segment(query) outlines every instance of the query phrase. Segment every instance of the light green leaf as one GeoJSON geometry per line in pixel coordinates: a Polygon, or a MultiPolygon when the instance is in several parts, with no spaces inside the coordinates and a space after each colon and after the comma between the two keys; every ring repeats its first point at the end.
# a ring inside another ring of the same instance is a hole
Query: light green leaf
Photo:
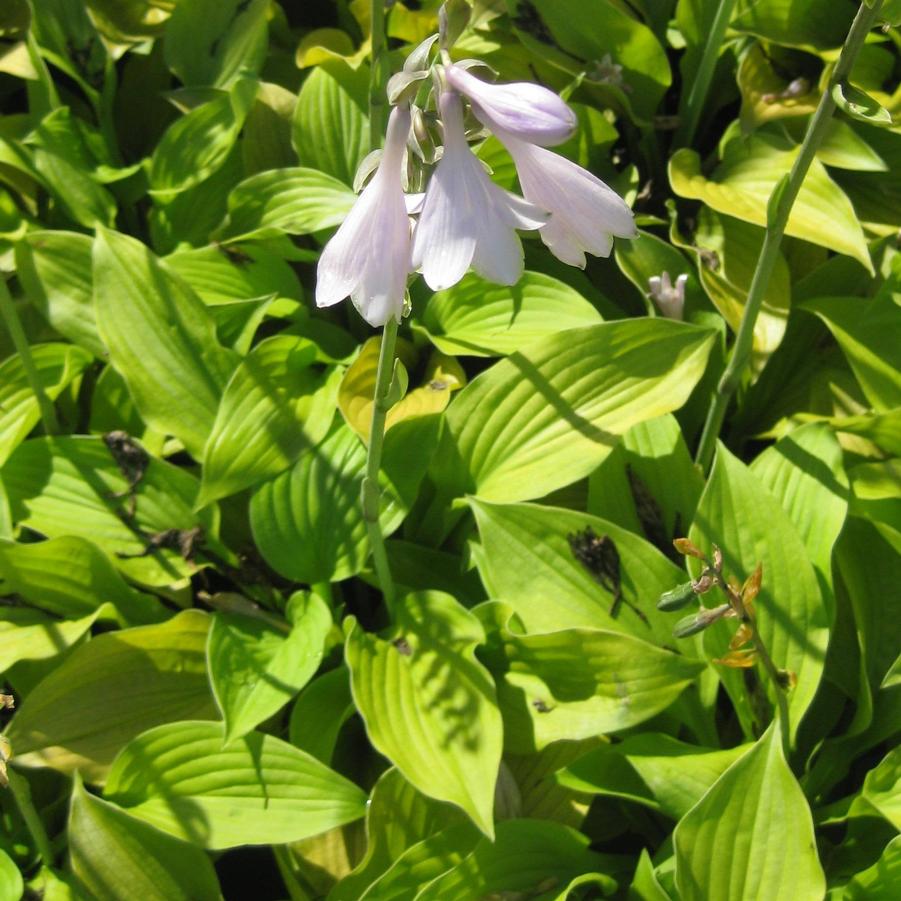
{"type": "Polygon", "coordinates": [[[593,306],[571,287],[548,275],[526,271],[514,287],[491,285],[472,273],[453,288],[435,294],[429,298],[420,318],[421,323],[433,344],[446,354],[481,356],[505,355],[558,331],[599,323],[602,317],[593,306]]]}
{"type": "Polygon", "coordinates": [[[248,844],[283,844],[307,838],[362,817],[367,796],[352,783],[303,752],[274,737],[253,732],[223,749],[223,724],[200,722],[179,722],[146,731],[123,749],[111,768],[104,795],[131,814],[172,835],[213,850],[248,844]]]}
{"type": "Polygon", "coordinates": [[[30,766],[49,766],[67,773],[79,769],[90,781],[103,781],[116,752],[138,734],[160,723],[216,715],[207,679],[205,648],[210,617],[194,610],[182,612],[163,624],[105,633],[80,646],[30,692],[6,732],[19,764],[30,766]]]}
{"type": "Polygon", "coordinates": [[[197,480],[185,470],[158,459],[150,459],[143,477],[134,488],[135,516],[128,520],[130,483],[101,439],[82,435],[32,439],[19,446],[1,471],[14,521],[52,539],[75,535],[97,544],[124,574],[144,584],[158,586],[171,585],[194,573],[197,567],[174,550],[165,548],[148,553],[148,539],[170,529],[190,530],[200,527],[205,541],[217,548],[218,511],[213,506],[195,515],[193,507],[199,486],[197,480]]]}
{"type": "Polygon", "coordinates": [[[898,887],[901,883],[901,836],[896,836],[886,847],[878,861],[866,870],[859,873],[836,894],[836,901],[889,901],[895,901],[898,887]]]}
{"type": "Polygon", "coordinates": [[[642,848],[632,883],[629,888],[629,901],[671,901],[670,897],[662,887],[657,879],[651,859],[646,848],[642,848]]]}
{"type": "Polygon", "coordinates": [[[60,654],[73,645],[86,633],[101,614],[110,614],[109,608],[101,607],[80,619],[60,620],[41,611],[27,607],[5,607],[0,622],[0,671],[5,672],[20,661],[46,660],[60,654]]]}
{"type": "Polygon", "coordinates": [[[297,275],[282,256],[257,244],[235,247],[214,244],[205,247],[179,251],[164,258],[165,264],[186,282],[208,306],[218,306],[244,300],[273,296],[301,300],[303,293],[297,275]]]}
{"type": "MultiPolygon", "coordinates": [[[[748,469],[721,444],[689,535],[693,543],[709,553],[714,543],[724,551],[724,572],[743,582],[762,563],[762,586],[755,602],[757,627],[776,666],[793,673],[797,681],[788,694],[792,739],[797,732],[799,722],[812,701],[822,674],[828,637],[829,617],[814,570],[799,531],[780,504],[748,469]]],[[[734,629],[723,619],[705,631],[705,649],[713,659],[725,655],[734,629]]],[[[742,677],[735,670],[718,670],[740,714],[748,701],[742,677]]]]}
{"type": "Polygon", "coordinates": [[[576,741],[604,733],[621,731],[644,721],[668,707],[705,667],[703,662],[666,651],[622,633],[592,629],[572,629],[541,634],[522,635],[511,632],[509,621],[514,612],[508,606],[493,602],[477,609],[482,619],[499,632],[496,644],[491,644],[485,659],[497,682],[498,703],[503,714],[505,748],[520,753],[539,751],[556,740],[576,741]]]}
{"type": "Polygon", "coordinates": [[[392,864],[408,850],[430,837],[443,832],[449,828],[465,825],[464,836],[470,836],[473,846],[478,838],[478,832],[465,818],[458,808],[426,797],[415,789],[394,767],[382,774],[374,787],[367,808],[366,827],[367,845],[366,854],[355,869],[337,884],[328,895],[329,901],[355,901],[362,897],[369,898],[373,888],[367,889],[373,882],[381,887],[374,897],[381,897],[389,884],[395,885],[399,873],[386,880],[377,878],[393,869],[392,864]]]}
{"type": "Polygon", "coordinates": [[[87,228],[94,228],[100,226],[113,227],[116,216],[116,202],[112,194],[86,172],[64,156],[36,147],[33,153],[34,167],[66,215],[73,221],[87,228]]]}
{"type": "Polygon", "coordinates": [[[4,850],[0,849],[0,901],[18,901],[23,897],[24,885],[21,873],[15,863],[4,850]]]}
{"type": "Polygon", "coordinates": [[[215,99],[196,107],[169,126],[152,153],[149,176],[151,191],[159,201],[165,203],[174,198],[177,194],[203,182],[223,166],[237,139],[254,99],[258,84],[253,78],[242,78],[234,83],[229,92],[219,92],[215,99]]]}
{"type": "Polygon", "coordinates": [[[194,0],[175,5],[166,27],[163,46],[167,65],[186,86],[226,86],[241,72],[258,72],[266,56],[268,24],[266,0],[253,0],[246,2],[239,0],[194,0]]]}
{"type": "Polygon", "coordinates": [[[228,216],[216,234],[218,240],[232,242],[276,236],[283,234],[306,234],[334,227],[341,223],[355,202],[356,196],[346,185],[331,176],[313,169],[294,167],[263,172],[250,176],[234,188],[228,196],[228,216]]]}
{"type": "Polygon", "coordinates": [[[341,60],[331,60],[318,66],[304,82],[298,97],[293,126],[293,143],[302,166],[308,166],[335,178],[347,185],[352,185],[358,165],[370,150],[368,114],[369,67],[363,65],[356,69],[341,60]]]}
{"type": "Polygon", "coordinates": [[[61,617],[72,618],[93,613],[101,604],[108,603],[114,607],[120,619],[128,624],[139,625],[158,621],[166,615],[164,609],[155,598],[136,590],[126,583],[107,556],[93,543],[75,535],[64,535],[48,541],[23,544],[0,544],[0,593],[17,595],[42,610],[61,617]]]}
{"type": "Polygon", "coordinates": [[[297,100],[297,94],[273,82],[262,82],[254,102],[245,122],[241,147],[244,172],[248,176],[268,170],[292,166],[296,161],[296,154],[291,143],[292,122],[297,100]]]}
{"type": "MultiPolygon", "coordinates": [[[[342,423],[336,427],[325,441],[303,454],[292,468],[258,488],[251,499],[250,518],[255,541],[265,560],[279,573],[294,580],[309,583],[341,580],[357,573],[364,567],[369,551],[365,525],[360,504],[360,486],[365,471],[366,451],[359,438],[342,423]]],[[[383,534],[390,534],[400,524],[413,501],[436,439],[438,417],[421,417],[399,423],[386,434],[381,480],[383,491],[380,521],[383,534]]]]}
{"type": "Polygon", "coordinates": [[[850,469],[849,473],[852,482],[853,496],[851,510],[854,515],[869,519],[892,546],[901,554],[901,492],[898,487],[901,483],[901,459],[895,458],[877,462],[860,464],[850,469]]]}
{"type": "Polygon", "coordinates": [[[743,8],[732,22],[732,27],[737,30],[750,33],[775,43],[807,50],[813,53],[841,46],[849,29],[853,14],[853,5],[844,3],[837,7],[830,5],[828,0],[758,0],[758,2],[743,4],[743,8]]]}
{"type": "Polygon", "coordinates": [[[685,573],[642,538],[606,520],[562,508],[525,504],[500,505],[472,498],[468,501],[474,512],[482,544],[474,557],[489,597],[505,602],[519,616],[528,632],[552,632],[559,629],[596,628],[625,633],[662,645],[672,645],[672,617],[655,609],[658,596],[685,580],[685,573]],[[619,556],[623,602],[617,616],[612,615],[613,597],[574,556],[568,538],[590,527],[599,538],[605,535],[612,540],[619,556]]]}
{"type": "MultiPolygon", "coordinates": [[[[669,165],[670,182],[677,195],[702,201],[716,211],[759,226],[766,226],[768,200],[782,178],[790,169],[797,154],[797,147],[788,149],[776,140],[762,136],[753,136],[743,140],[734,140],[727,145],[722,161],[709,178],[702,174],[699,156],[694,150],[682,149],[671,158],[669,165]]],[[[806,176],[791,211],[785,234],[855,257],[872,273],[873,269],[863,232],[848,197],[831,179],[820,161],[814,160],[806,176]]]]}
{"type": "Polygon", "coordinates": [[[202,300],[141,243],[117,232],[99,231],[94,248],[94,277],[95,305],[101,336],[110,350],[111,362],[124,378],[146,423],[159,431],[179,438],[194,457],[201,460],[206,440],[212,429],[223,389],[237,363],[237,355],[218,344],[212,319],[202,300]]]}
{"type": "MultiPolygon", "coordinates": [[[[22,442],[41,419],[40,408],[29,382],[20,356],[16,354],[0,363],[0,466],[5,463],[14,449],[22,442]]],[[[90,365],[92,358],[88,352],[78,347],[55,343],[51,344],[37,344],[31,347],[31,356],[39,382],[50,401],[54,400],[90,365]]]]}
{"type": "Polygon", "coordinates": [[[861,793],[852,804],[850,816],[866,815],[873,809],[890,822],[895,829],[901,831],[901,748],[895,747],[886,755],[878,765],[867,774],[861,793]]]}
{"type": "Polygon", "coordinates": [[[397,625],[387,641],[362,630],[353,618],[348,622],[345,655],[351,672],[354,701],[364,720],[371,743],[393,763],[410,783],[429,797],[454,803],[465,811],[486,835],[493,836],[494,789],[501,755],[502,727],[491,678],[474,656],[474,647],[485,639],[478,620],[450,596],[433,592],[407,595],[395,610],[397,625]]]}
{"type": "Polygon", "coordinates": [[[680,408],[701,376],[714,337],[708,331],[677,322],[656,319],[613,322],[559,333],[499,362],[473,380],[451,404],[446,415],[448,446],[441,446],[441,471],[433,470],[433,478],[442,488],[475,493],[487,500],[506,502],[537,498],[588,475],[609,452],[619,436],[633,424],[680,408]]]}
{"type": "Polygon", "coordinates": [[[239,365],[226,386],[204,453],[201,492],[197,501],[198,508],[218,498],[235,493],[284,471],[297,459],[301,452],[314,446],[325,437],[332,423],[340,374],[334,371],[320,372],[312,367],[316,360],[316,347],[305,338],[289,335],[277,335],[258,344],[239,365]]]}
{"type": "Polygon", "coordinates": [[[69,817],[69,851],[72,870],[95,901],[117,901],[125,897],[141,898],[145,901],[217,901],[221,896],[215,872],[209,858],[203,851],[171,837],[125,813],[114,805],[88,793],[76,774],[69,817]]]}
{"type": "Polygon", "coordinates": [[[860,121],[877,126],[890,127],[893,121],[892,114],[877,101],[865,91],[846,81],[833,86],[832,95],[838,108],[851,118],[860,121]]]}
{"type": "Polygon", "coordinates": [[[678,821],[699,801],[727,768],[748,751],[750,745],[741,745],[725,751],[689,745],[662,733],[644,733],[627,737],[621,744],[600,746],[571,763],[557,775],[558,782],[577,791],[620,797],[642,804],[678,821]]]}
{"type": "Polygon", "coordinates": [[[341,727],[355,713],[350,690],[350,675],[346,668],[342,665],[316,677],[301,693],[291,711],[288,730],[290,743],[326,764],[330,764],[341,727]]]}
{"type": "Polygon", "coordinates": [[[730,767],[677,825],[674,835],[676,855],[676,881],[682,901],[708,901],[713,898],[734,901],[765,898],[780,901],[821,901],[825,891],[825,877],[817,856],[811,813],[802,791],[784,758],[778,728],[774,724],[751,750],[730,767]]]}
{"type": "MultiPolygon", "coordinates": [[[[586,873],[610,871],[615,864],[609,856],[590,850],[587,837],[565,826],[550,822],[523,819],[498,822],[495,842],[482,838],[473,851],[457,866],[429,884],[416,896],[418,901],[471,901],[474,897],[485,898],[496,892],[522,893],[527,897],[543,897],[551,890],[559,891],[571,880],[586,873]]],[[[606,888],[611,890],[615,884],[608,878],[606,888]]],[[[554,895],[549,896],[557,901],[562,896],[554,895]]]]}
{"type": "Polygon", "coordinates": [[[884,291],[874,299],[853,297],[843,298],[820,298],[804,302],[803,308],[814,313],[824,321],[840,345],[867,398],[877,411],[886,412],[901,405],[901,374],[898,367],[898,348],[901,344],[901,307],[890,292],[884,291]]]}
{"type": "Polygon", "coordinates": [[[91,271],[91,256],[92,240],[88,235],[62,231],[32,231],[16,244],[15,252],[17,275],[30,301],[60,334],[100,358],[104,358],[106,350],[98,334],[94,313],[91,271]]]}
{"type": "Polygon", "coordinates": [[[216,612],[210,632],[207,653],[211,685],[225,723],[225,742],[229,743],[245,735],[284,706],[311,678],[321,663],[326,637],[332,625],[331,612],[318,595],[297,593],[291,598],[287,611],[290,628],[286,633],[263,620],[234,613],[216,612]]]}

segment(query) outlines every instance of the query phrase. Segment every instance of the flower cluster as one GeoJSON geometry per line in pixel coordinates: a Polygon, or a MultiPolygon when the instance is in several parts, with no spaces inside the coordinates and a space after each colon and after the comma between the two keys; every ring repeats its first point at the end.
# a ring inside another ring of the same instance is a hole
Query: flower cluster
{"type": "Polygon", "coordinates": [[[320,259],[316,295],[318,306],[333,305],[348,296],[369,324],[383,326],[391,316],[401,320],[408,274],[419,271],[432,290],[449,289],[471,269],[493,283],[515,285],[523,271],[523,252],[517,230],[536,230],[551,252],[564,263],[585,267],[585,254],[608,256],[615,237],[635,237],[633,213],[622,199],[601,180],[568,159],[547,149],[570,138],[578,124],[574,113],[560,97],[545,87],[529,83],[489,84],[445,57],[444,64],[433,67],[437,109],[443,135],[443,149],[426,186],[424,199],[404,194],[405,152],[413,121],[406,102],[393,108],[378,169],[339,229],[325,248],[320,259]],[[478,121],[505,146],[516,166],[523,197],[496,186],[470,147],[464,124],[465,101],[478,121]]]}

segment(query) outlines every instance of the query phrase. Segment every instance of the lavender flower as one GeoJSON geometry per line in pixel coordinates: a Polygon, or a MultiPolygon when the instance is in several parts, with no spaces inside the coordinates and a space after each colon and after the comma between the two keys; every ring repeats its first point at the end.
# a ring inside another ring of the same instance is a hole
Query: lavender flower
{"type": "Polygon", "coordinates": [[[536,229],[546,224],[548,217],[542,209],[495,185],[468,146],[464,129],[461,100],[454,91],[443,91],[438,100],[444,132],[444,152],[428,184],[424,203],[413,241],[413,268],[422,270],[425,281],[434,290],[445,289],[457,283],[470,267],[489,281],[507,285],[514,284],[522,274],[523,252],[515,228],[536,229]]]}
{"type": "Polygon", "coordinates": [[[445,76],[449,85],[467,97],[477,118],[492,131],[500,130],[519,139],[543,146],[554,146],[568,139],[574,132],[577,122],[574,112],[557,94],[542,86],[530,83],[492,84],[483,82],[458,65],[451,65],[445,68],[445,76]]]}
{"type": "Polygon", "coordinates": [[[391,316],[401,321],[407,278],[411,270],[411,231],[402,181],[405,147],[411,120],[409,107],[394,107],[390,116],[383,154],[376,173],[362,192],[341,226],[325,247],[319,259],[316,292],[317,307],[332,306],[348,296],[367,322],[374,326],[383,326],[391,316]]]}
{"type": "Polygon", "coordinates": [[[562,156],[518,138],[500,129],[494,129],[495,135],[505,146],[515,162],[524,198],[551,213],[550,219],[540,230],[542,240],[556,257],[565,263],[584,268],[586,252],[598,256],[609,256],[614,236],[632,238],[637,236],[633,215],[627,204],[606,184],[588,171],[562,156]]]}

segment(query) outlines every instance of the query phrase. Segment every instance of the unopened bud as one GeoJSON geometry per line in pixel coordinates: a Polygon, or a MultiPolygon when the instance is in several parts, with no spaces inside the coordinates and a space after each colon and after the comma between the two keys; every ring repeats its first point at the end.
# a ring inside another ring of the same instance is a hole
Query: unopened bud
{"type": "Polygon", "coordinates": [[[717,545],[713,545],[713,565],[716,572],[721,572],[723,564],[723,555],[721,549],[717,545]]]}
{"type": "Polygon", "coordinates": [[[699,559],[704,559],[704,553],[698,548],[686,537],[674,539],[673,544],[675,548],[681,555],[692,556],[699,559]]]}
{"type": "Polygon", "coordinates": [[[673,630],[674,637],[679,638],[688,637],[704,630],[723,616],[730,610],[729,604],[724,604],[714,608],[704,609],[694,615],[683,618],[676,625],[673,630]]]}
{"type": "Polygon", "coordinates": [[[657,603],[657,609],[666,612],[676,611],[686,606],[692,601],[695,596],[695,592],[693,588],[693,583],[689,581],[663,593],[657,603]]]}
{"type": "Polygon", "coordinates": [[[760,590],[762,579],[762,563],[758,563],[757,567],[752,575],[748,577],[741,589],[741,596],[744,603],[748,605],[755,599],[760,590]]]}
{"type": "Polygon", "coordinates": [[[692,590],[697,594],[704,594],[712,588],[715,583],[714,575],[710,571],[705,570],[698,579],[691,583],[692,590]]]}
{"type": "Polygon", "coordinates": [[[669,272],[665,271],[660,275],[648,278],[649,294],[664,317],[682,321],[685,298],[685,286],[688,278],[688,274],[680,274],[673,285],[669,272]]]}

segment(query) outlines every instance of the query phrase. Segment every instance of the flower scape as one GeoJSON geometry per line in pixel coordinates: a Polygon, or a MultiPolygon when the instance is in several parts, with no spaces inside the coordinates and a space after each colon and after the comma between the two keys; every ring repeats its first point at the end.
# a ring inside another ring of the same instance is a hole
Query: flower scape
{"type": "Polygon", "coordinates": [[[6,0],[0,17],[0,901],[893,901],[901,897],[901,26],[901,3],[885,0],[6,0]]]}

